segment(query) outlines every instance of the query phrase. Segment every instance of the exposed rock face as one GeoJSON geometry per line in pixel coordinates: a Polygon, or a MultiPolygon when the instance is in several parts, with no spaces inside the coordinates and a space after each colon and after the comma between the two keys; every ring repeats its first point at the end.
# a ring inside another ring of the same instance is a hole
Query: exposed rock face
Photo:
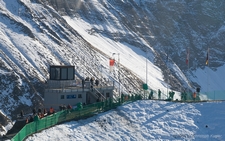
{"type": "MultiPolygon", "coordinates": [[[[12,120],[16,120],[16,115],[24,108],[28,113],[35,107],[42,107],[45,83],[48,78],[49,65],[76,65],[76,76],[87,76],[87,75],[99,77],[101,73],[100,67],[106,69],[107,65],[98,64],[101,60],[110,58],[105,53],[95,48],[87,41],[74,29],[66,23],[62,16],[67,15],[81,18],[93,25],[104,24],[106,25],[111,24],[117,30],[114,32],[105,28],[101,29],[96,26],[87,31],[93,35],[98,34],[112,39],[116,42],[126,43],[151,53],[154,58],[147,58],[162,70],[165,82],[170,83],[172,89],[180,91],[194,87],[199,87],[199,83],[193,82],[191,86],[187,86],[187,82],[177,75],[177,69],[186,74],[189,72],[190,76],[195,70],[205,67],[206,50],[210,46],[210,68],[216,70],[225,63],[225,16],[225,1],[212,0],[198,1],[191,1],[187,0],[179,1],[131,0],[124,2],[124,0],[110,1],[56,0],[43,0],[19,1],[13,2],[6,0],[0,2],[0,89],[0,109],[12,120]],[[187,47],[190,50],[189,71],[185,63],[187,47]],[[96,60],[96,64],[85,63],[84,58],[91,63],[95,55],[100,60],[96,60]],[[96,3],[101,6],[102,11],[96,7],[96,3]]],[[[123,84],[125,90],[141,90],[143,81],[123,64],[121,64],[121,70],[120,74],[122,79],[121,83],[123,84]]],[[[0,125],[5,126],[10,120],[4,116],[0,114],[0,125]]],[[[114,72],[113,74],[116,80],[118,80],[118,74],[114,72]]],[[[105,73],[103,77],[108,77],[105,73]]]]}

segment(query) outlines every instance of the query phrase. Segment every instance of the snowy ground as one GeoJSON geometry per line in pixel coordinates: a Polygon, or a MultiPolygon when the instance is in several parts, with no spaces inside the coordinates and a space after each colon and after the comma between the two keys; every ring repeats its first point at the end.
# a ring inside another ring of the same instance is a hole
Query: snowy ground
{"type": "Polygon", "coordinates": [[[27,138],[26,141],[54,141],[59,140],[70,141],[74,140],[81,141],[99,141],[103,140],[112,141],[118,140],[122,141],[137,140],[203,140],[201,141],[210,140],[217,140],[221,141],[225,140],[225,110],[224,112],[225,102],[214,102],[192,103],[180,103],[161,101],[143,100],[121,106],[114,110],[109,111],[84,120],[74,121],[59,125],[56,126],[33,135],[27,138]]]}

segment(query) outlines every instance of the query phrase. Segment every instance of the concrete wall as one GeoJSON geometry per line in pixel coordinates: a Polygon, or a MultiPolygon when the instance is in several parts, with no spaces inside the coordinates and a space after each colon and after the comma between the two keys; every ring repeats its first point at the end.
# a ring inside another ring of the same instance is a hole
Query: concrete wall
{"type": "Polygon", "coordinates": [[[58,110],[60,105],[66,105],[66,107],[69,103],[71,106],[75,106],[80,102],[87,104],[96,103],[94,102],[106,100],[103,98],[110,99],[108,98],[113,98],[113,91],[114,87],[112,86],[108,86],[104,87],[95,87],[95,89],[87,88],[85,87],[84,89],[75,87],[73,87],[65,89],[45,89],[44,100],[44,104],[45,108],[50,109],[48,108],[52,107],[56,110],[58,110]],[[100,94],[97,93],[102,93],[100,94]],[[79,97],[80,96],[82,97],[79,97]]]}
{"type": "Polygon", "coordinates": [[[69,103],[72,106],[76,106],[76,104],[80,102],[85,103],[86,103],[86,94],[85,90],[83,93],[82,91],[78,92],[69,92],[57,91],[59,92],[51,91],[45,91],[44,100],[44,104],[45,108],[50,109],[48,108],[53,107],[55,109],[59,109],[60,104],[61,105],[66,105],[66,107],[69,103]],[[82,97],[80,98],[79,99],[79,94],[82,97]]]}

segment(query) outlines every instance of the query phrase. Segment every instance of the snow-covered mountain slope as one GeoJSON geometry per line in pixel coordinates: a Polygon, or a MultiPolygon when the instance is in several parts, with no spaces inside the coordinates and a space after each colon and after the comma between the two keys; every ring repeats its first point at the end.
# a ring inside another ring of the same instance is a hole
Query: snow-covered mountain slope
{"type": "MultiPolygon", "coordinates": [[[[48,0],[49,4],[59,11],[73,28],[84,38],[94,46],[102,50],[106,53],[115,52],[120,52],[122,57],[127,58],[127,55],[122,50],[118,51],[118,45],[121,50],[120,44],[124,45],[133,50],[133,48],[139,48],[140,52],[134,51],[139,55],[146,57],[146,50],[148,54],[147,57],[150,62],[159,67],[163,75],[164,81],[170,84],[170,88],[181,91],[189,88],[193,91],[199,86],[203,92],[224,89],[224,77],[217,79],[224,67],[225,57],[224,38],[225,28],[224,19],[225,9],[224,10],[225,2],[213,0],[211,1],[161,1],[149,0],[109,1],[100,0],[92,1],[84,1],[80,0],[75,2],[70,1],[48,0]],[[205,65],[208,47],[209,49],[209,65],[205,65]],[[187,58],[187,49],[189,52],[188,65],[185,63],[187,58]],[[103,42],[108,44],[103,48],[102,46],[103,42]],[[116,42],[112,44],[111,40],[116,42]],[[206,82],[204,78],[209,79],[206,82]]],[[[149,76],[148,83],[150,85],[155,82],[152,74],[154,70],[147,75],[149,76]]],[[[136,58],[128,56],[133,64],[136,58]]],[[[121,63],[129,65],[123,62],[123,58],[121,58],[121,63]]],[[[143,73],[142,78],[146,78],[143,73]]],[[[157,86],[161,87],[158,83],[157,86]]]]}
{"type": "Polygon", "coordinates": [[[225,137],[225,128],[224,124],[220,124],[225,120],[225,112],[221,112],[225,106],[225,102],[215,102],[193,103],[177,103],[161,101],[142,100],[122,106],[108,112],[100,114],[90,118],[82,120],[69,122],[47,129],[28,137],[25,141],[38,141],[40,140],[45,141],[62,140],[66,141],[75,140],[89,141],[90,140],[101,141],[105,140],[110,141],[120,140],[121,141],[134,141],[139,140],[143,141],[156,140],[194,140],[198,141],[213,140],[219,140],[223,141],[225,137]]]}
{"type": "MultiPolygon", "coordinates": [[[[34,1],[5,1],[1,0],[0,15],[1,13],[0,22],[1,26],[0,31],[1,35],[0,40],[0,54],[1,66],[0,70],[1,82],[1,111],[14,120],[21,109],[29,113],[33,108],[42,106],[44,85],[48,77],[48,70],[50,65],[74,65],[76,70],[76,75],[81,77],[92,76],[99,78],[114,79],[118,80],[118,71],[115,71],[111,74],[109,74],[109,68],[108,63],[110,56],[99,50],[85,40],[73,29],[66,22],[52,7],[43,5],[34,1]]],[[[120,74],[126,84],[123,86],[124,90],[128,89],[133,90],[140,90],[143,82],[135,73],[126,68],[122,65],[120,65],[120,74]]]]}
{"type": "Polygon", "coordinates": [[[76,70],[77,77],[94,76],[98,78],[114,79],[121,82],[121,88],[123,92],[134,91],[141,91],[143,83],[147,82],[150,88],[155,90],[162,89],[165,93],[167,88],[177,91],[182,91],[186,89],[194,89],[200,86],[202,91],[207,91],[210,84],[209,90],[224,89],[224,80],[223,75],[225,55],[224,25],[225,2],[213,0],[209,1],[170,1],[144,0],[131,0],[127,1],[123,0],[115,1],[98,0],[88,1],[81,0],[73,1],[51,0],[20,0],[16,1],[6,0],[0,0],[0,79],[1,89],[0,110],[6,115],[14,120],[21,109],[25,109],[30,112],[32,108],[42,106],[45,83],[48,77],[49,65],[74,65],[76,70]],[[109,71],[109,58],[113,57],[117,60],[115,69],[111,74],[109,71]],[[205,66],[206,51],[208,47],[210,48],[209,61],[209,66],[205,66]],[[189,67],[185,64],[187,47],[190,51],[189,67]],[[112,57],[112,52],[116,54],[112,57]],[[208,78],[206,82],[204,78],[208,78]]]}

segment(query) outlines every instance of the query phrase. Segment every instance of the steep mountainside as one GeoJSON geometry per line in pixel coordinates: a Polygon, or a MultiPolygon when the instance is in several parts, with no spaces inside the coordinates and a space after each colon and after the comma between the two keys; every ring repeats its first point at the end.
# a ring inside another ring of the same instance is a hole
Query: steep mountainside
{"type": "MultiPolygon", "coordinates": [[[[225,2],[223,1],[212,0],[200,1],[190,1],[186,0],[182,1],[158,1],[152,0],[106,1],[102,0],[94,1],[85,1],[79,0],[75,1],[48,0],[48,4],[55,8],[61,15],[67,15],[74,18],[77,20],[81,19],[93,26],[86,31],[90,34],[103,36],[114,40],[115,42],[126,43],[142,49],[144,51],[153,52],[154,56],[154,60],[149,59],[155,63],[163,72],[165,81],[170,83],[173,89],[178,90],[181,85],[186,88],[191,88],[200,87],[205,92],[208,86],[202,86],[196,79],[203,79],[195,72],[200,70],[201,73],[206,73],[206,57],[208,47],[209,49],[209,55],[211,75],[210,82],[219,83],[215,79],[217,69],[224,66],[225,43],[224,39],[225,29],[225,17],[223,16],[225,13],[225,2]],[[177,76],[177,67],[187,76],[190,82],[188,87],[184,79],[177,76]],[[189,66],[185,62],[187,56],[187,50],[189,50],[189,66]],[[98,26],[103,24],[106,26],[98,26]]],[[[217,89],[221,89],[225,86],[214,88],[217,89]]]]}
{"type": "MultiPolygon", "coordinates": [[[[204,90],[207,88],[200,85],[201,81],[195,73],[199,69],[201,73],[205,72],[206,65],[205,64],[207,48],[210,48],[209,56],[210,64],[210,69],[213,75],[217,73],[218,68],[224,67],[225,53],[225,1],[219,0],[192,1],[186,0],[179,1],[155,0],[83,0],[20,0],[14,1],[4,0],[0,0],[0,79],[1,77],[0,85],[1,89],[0,110],[14,120],[21,109],[31,110],[32,108],[42,106],[45,83],[48,78],[49,65],[75,65],[77,77],[91,76],[115,80],[119,79],[116,71],[112,75],[108,73],[108,59],[111,57],[109,52],[104,52],[94,45],[76,29],[65,20],[64,16],[70,17],[77,20],[77,22],[83,20],[91,26],[85,30],[90,36],[100,36],[113,40],[115,49],[119,43],[140,49],[148,54],[148,60],[161,69],[165,82],[170,83],[170,89],[178,91],[200,87],[204,90]],[[188,47],[190,52],[189,65],[185,63],[188,47]],[[184,77],[179,76],[183,73],[184,77]]],[[[125,64],[121,63],[120,70],[121,82],[125,91],[136,90],[140,92],[143,79],[125,64]]],[[[217,80],[212,80],[217,85],[217,80]]],[[[222,84],[221,89],[225,87],[222,84]]]]}
{"type": "MultiPolygon", "coordinates": [[[[0,91],[1,99],[0,106],[2,111],[14,121],[22,109],[26,112],[31,112],[31,109],[35,108],[42,107],[45,83],[48,78],[49,65],[75,65],[76,73],[78,77],[93,76],[100,79],[100,76],[109,80],[109,74],[104,70],[108,69],[108,62],[109,56],[94,47],[86,41],[73,29],[65,21],[55,10],[48,6],[42,5],[40,2],[23,0],[15,2],[9,1],[4,1],[0,0],[0,22],[1,26],[0,31],[1,36],[0,39],[0,60],[1,64],[0,68],[1,86],[1,93],[0,91]],[[93,62],[93,58],[97,59],[93,62]],[[103,61],[104,64],[100,63],[103,61]]],[[[137,76],[121,65],[121,76],[123,76],[127,84],[123,87],[133,86],[136,90],[140,89],[140,85],[143,82],[137,76]]],[[[110,79],[118,79],[111,76],[110,79]]],[[[4,127],[6,122],[1,123],[4,127]]]]}

